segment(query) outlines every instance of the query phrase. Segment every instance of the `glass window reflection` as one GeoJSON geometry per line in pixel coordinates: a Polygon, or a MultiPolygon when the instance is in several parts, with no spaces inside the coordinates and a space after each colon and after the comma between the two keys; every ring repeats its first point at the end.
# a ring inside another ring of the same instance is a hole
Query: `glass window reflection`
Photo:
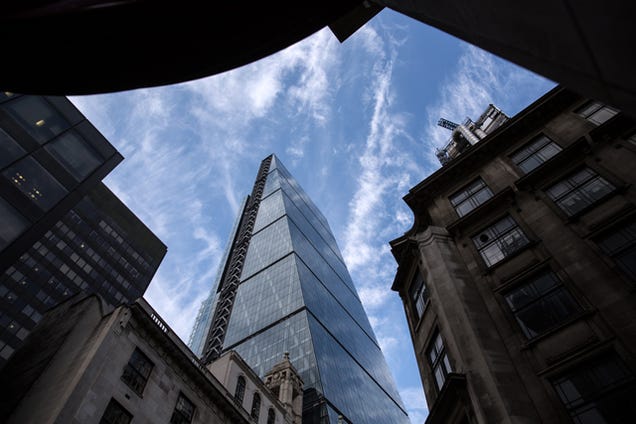
{"type": "Polygon", "coordinates": [[[45,98],[38,96],[21,96],[13,100],[1,104],[0,107],[11,115],[17,123],[31,135],[38,143],[42,144],[69,128],[69,124],[66,120],[45,98]]]}
{"type": "Polygon", "coordinates": [[[4,177],[24,194],[29,199],[43,210],[46,211],[53,207],[67,192],[67,191],[53,176],[32,157],[26,157],[3,172],[4,177]]]}
{"type": "Polygon", "coordinates": [[[45,149],[73,175],[78,182],[85,178],[99,166],[102,161],[101,157],[79,134],[74,131],[68,131],[45,145],[45,149]]]}

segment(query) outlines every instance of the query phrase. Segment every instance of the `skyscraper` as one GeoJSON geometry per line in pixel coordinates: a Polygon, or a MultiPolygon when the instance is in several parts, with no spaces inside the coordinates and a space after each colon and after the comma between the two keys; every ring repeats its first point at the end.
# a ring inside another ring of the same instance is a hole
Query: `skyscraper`
{"type": "MultiPolygon", "coordinates": [[[[203,353],[204,361],[210,361],[225,351],[233,350],[239,353],[261,378],[288,352],[291,361],[304,381],[304,401],[303,422],[336,424],[340,415],[347,422],[359,424],[370,423],[407,423],[408,419],[389,370],[326,219],[278,159],[273,155],[263,160],[251,194],[245,203],[230,242],[215,291],[201,307],[208,308],[212,302],[214,309],[203,353]]],[[[207,325],[199,325],[195,330],[204,331],[207,325]]],[[[199,338],[193,333],[192,341],[199,338]]]]}
{"type": "Polygon", "coordinates": [[[0,92],[0,368],[20,346],[39,321],[45,311],[79,291],[98,293],[110,305],[133,301],[144,293],[166,252],[166,247],[101,181],[123,158],[89,121],[64,97],[20,95],[0,92]]]}

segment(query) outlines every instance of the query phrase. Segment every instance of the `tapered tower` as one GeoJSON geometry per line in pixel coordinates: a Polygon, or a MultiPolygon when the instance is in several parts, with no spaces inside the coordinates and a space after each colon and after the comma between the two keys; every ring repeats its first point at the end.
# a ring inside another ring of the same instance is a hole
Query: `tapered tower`
{"type": "Polygon", "coordinates": [[[304,382],[303,422],[337,424],[340,415],[347,422],[359,424],[370,423],[408,423],[408,419],[391,375],[333,235],[325,218],[275,155],[263,159],[251,194],[245,203],[231,239],[215,291],[201,307],[212,309],[210,325],[198,325],[195,330],[209,328],[203,350],[204,361],[211,361],[227,350],[237,351],[262,379],[277,364],[285,352],[304,382]]]}

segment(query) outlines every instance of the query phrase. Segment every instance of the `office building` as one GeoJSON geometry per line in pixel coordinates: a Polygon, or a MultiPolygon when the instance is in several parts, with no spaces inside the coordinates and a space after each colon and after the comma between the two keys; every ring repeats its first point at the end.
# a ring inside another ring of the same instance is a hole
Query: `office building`
{"type": "Polygon", "coordinates": [[[0,98],[0,368],[11,356],[50,307],[80,291],[99,293],[111,305],[133,301],[143,294],[166,252],[166,246],[100,181],[123,159],[115,149],[73,105],[68,99],[60,97],[26,96],[3,93],[0,98]]]}
{"type": "Polygon", "coordinates": [[[392,287],[403,301],[430,412],[427,423],[501,423],[505,422],[580,423],[631,423],[636,413],[633,400],[636,396],[636,166],[636,122],[618,110],[559,86],[552,90],[412,188],[404,199],[415,215],[412,229],[390,243],[399,268],[392,287]]]}
{"type": "Polygon", "coordinates": [[[389,370],[326,219],[275,155],[263,159],[251,194],[241,213],[236,232],[232,234],[226,260],[222,265],[221,277],[215,294],[214,311],[203,354],[205,362],[212,361],[228,350],[235,350],[262,379],[286,351],[304,383],[303,423],[339,423],[338,419],[351,423],[407,423],[408,419],[389,370]]]}
{"type": "MultiPolygon", "coordinates": [[[[235,353],[229,352],[207,368],[201,365],[196,357],[145,300],[139,299],[135,302],[115,308],[109,306],[97,295],[78,294],[66,300],[50,310],[19,350],[0,372],[3,384],[0,388],[0,421],[4,423],[82,423],[119,424],[141,423],[201,424],[208,423],[231,424],[296,424],[284,405],[235,353]],[[243,388],[239,394],[223,385],[223,380],[242,378],[243,388]]],[[[279,362],[284,365],[284,357],[279,362]]]]}

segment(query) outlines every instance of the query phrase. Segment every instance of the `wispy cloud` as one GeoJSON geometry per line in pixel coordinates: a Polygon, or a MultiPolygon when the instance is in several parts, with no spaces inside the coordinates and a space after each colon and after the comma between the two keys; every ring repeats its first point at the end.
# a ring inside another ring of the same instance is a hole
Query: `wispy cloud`
{"type": "Polygon", "coordinates": [[[424,394],[421,387],[407,387],[400,389],[400,395],[407,410],[408,411],[411,422],[420,424],[423,423],[428,415],[428,410],[424,394]]]}
{"type": "Polygon", "coordinates": [[[145,296],[182,339],[186,340],[200,304],[211,287],[226,233],[243,197],[249,190],[257,165],[263,157],[271,152],[281,133],[280,128],[302,126],[296,143],[289,143],[287,152],[292,159],[301,160],[308,140],[305,132],[312,126],[323,126],[330,113],[332,92],[339,83],[331,76],[338,61],[338,41],[327,31],[323,31],[277,54],[230,72],[182,84],[106,95],[77,97],[71,99],[120,151],[126,158],[104,181],[168,246],[168,253],[145,296]],[[289,122],[281,122],[288,115],[289,122]]]}

